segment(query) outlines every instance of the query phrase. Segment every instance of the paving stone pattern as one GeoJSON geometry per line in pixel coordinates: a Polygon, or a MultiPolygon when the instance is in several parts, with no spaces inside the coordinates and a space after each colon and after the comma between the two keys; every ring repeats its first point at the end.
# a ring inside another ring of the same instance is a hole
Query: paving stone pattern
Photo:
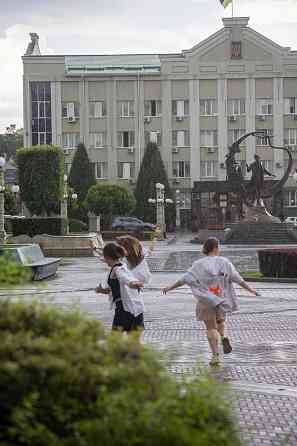
{"type": "MultiPolygon", "coordinates": [[[[256,298],[249,296],[244,290],[238,290],[241,309],[228,320],[228,331],[234,348],[233,353],[224,357],[222,365],[211,371],[215,378],[230,385],[230,399],[234,408],[234,415],[238,418],[243,444],[249,446],[261,445],[278,446],[293,446],[297,444],[297,285],[259,283],[253,285],[261,291],[261,296],[256,298]]],[[[146,305],[144,342],[160,352],[161,356],[177,379],[198,374],[207,367],[210,356],[203,325],[194,319],[195,302],[188,288],[183,288],[165,296],[161,295],[159,288],[175,281],[181,273],[197,255],[197,246],[193,247],[191,252],[188,246],[180,246],[181,258],[177,256],[178,246],[169,247],[159,244],[154,259],[154,272],[151,287],[144,291],[143,295],[146,305]],[[190,251],[189,259],[186,250],[190,251]]],[[[40,288],[35,284],[31,284],[19,291],[23,300],[30,299],[33,291],[43,301],[66,308],[78,306],[84,311],[103,321],[110,328],[112,317],[106,296],[96,296],[93,291],[78,291],[96,287],[97,283],[106,281],[107,268],[95,258],[89,259],[68,259],[64,261],[56,277],[40,288]]],[[[233,246],[234,258],[248,257],[252,259],[256,259],[256,252],[254,248],[237,250],[233,246]]],[[[17,299],[17,292],[0,290],[0,295],[12,294],[11,299],[17,299]]],[[[254,260],[248,261],[250,268],[256,268],[254,260]]]]}

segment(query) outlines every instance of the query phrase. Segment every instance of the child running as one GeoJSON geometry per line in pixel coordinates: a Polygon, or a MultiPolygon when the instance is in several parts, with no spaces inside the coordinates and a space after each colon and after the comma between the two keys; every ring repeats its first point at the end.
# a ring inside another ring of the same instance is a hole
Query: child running
{"type": "MultiPolygon", "coordinates": [[[[133,276],[144,284],[148,284],[151,279],[151,275],[148,264],[146,260],[146,255],[141,244],[138,239],[129,235],[121,236],[116,239],[117,243],[125,249],[128,269],[133,273],[133,276]]],[[[153,250],[151,246],[148,253],[150,255],[153,250]]]]}
{"type": "Polygon", "coordinates": [[[124,248],[117,244],[112,242],[105,245],[103,252],[104,260],[111,269],[109,273],[107,283],[109,287],[105,288],[100,285],[95,289],[96,293],[109,294],[111,293],[112,305],[115,309],[115,313],[112,328],[114,330],[121,330],[128,333],[135,330],[144,329],[144,321],[143,317],[144,307],[142,299],[140,294],[140,290],[143,286],[143,282],[139,281],[126,266],[122,263],[121,259],[126,255],[124,248]]]}
{"type": "Polygon", "coordinates": [[[233,282],[255,295],[259,294],[246,283],[229,260],[220,256],[219,241],[215,238],[210,238],[203,244],[203,253],[205,257],[194,262],[191,268],[177,282],[170,286],[163,288],[164,294],[186,284],[190,286],[193,294],[197,301],[196,313],[197,319],[203,321],[206,327],[208,340],[212,354],[212,358],[210,362],[211,366],[219,365],[220,361],[219,356],[219,339],[221,338],[224,354],[231,353],[232,347],[229,339],[225,334],[225,329],[226,313],[231,313],[239,308],[233,282]]]}

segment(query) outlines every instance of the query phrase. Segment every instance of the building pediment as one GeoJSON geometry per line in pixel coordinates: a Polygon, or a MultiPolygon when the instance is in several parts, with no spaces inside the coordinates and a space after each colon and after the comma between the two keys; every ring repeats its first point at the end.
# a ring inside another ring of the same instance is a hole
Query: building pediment
{"type": "Polygon", "coordinates": [[[223,62],[234,59],[240,59],[243,61],[253,61],[257,62],[262,61],[269,61],[278,60],[291,54],[290,48],[282,47],[261,34],[246,26],[248,21],[248,18],[234,18],[232,23],[232,20],[223,19],[225,27],[188,50],[183,51],[184,58],[192,65],[194,63],[223,62]],[[232,47],[234,50],[233,42],[237,43],[237,51],[240,46],[240,52],[239,57],[235,57],[237,53],[232,52],[232,47]]]}

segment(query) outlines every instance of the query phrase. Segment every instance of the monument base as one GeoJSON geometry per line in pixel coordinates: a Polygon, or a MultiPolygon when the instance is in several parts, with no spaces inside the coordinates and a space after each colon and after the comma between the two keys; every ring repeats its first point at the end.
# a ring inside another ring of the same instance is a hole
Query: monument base
{"type": "Polygon", "coordinates": [[[225,244],[261,244],[265,245],[276,244],[294,244],[297,240],[297,231],[292,225],[284,223],[267,221],[259,223],[257,222],[250,223],[244,222],[230,225],[226,230],[225,244]]]}
{"type": "Polygon", "coordinates": [[[261,205],[253,206],[248,206],[244,204],[243,206],[244,216],[243,221],[242,219],[241,224],[247,223],[252,224],[265,224],[269,223],[270,224],[272,223],[279,224],[281,223],[279,218],[272,215],[268,212],[265,206],[259,206],[261,205]]]}

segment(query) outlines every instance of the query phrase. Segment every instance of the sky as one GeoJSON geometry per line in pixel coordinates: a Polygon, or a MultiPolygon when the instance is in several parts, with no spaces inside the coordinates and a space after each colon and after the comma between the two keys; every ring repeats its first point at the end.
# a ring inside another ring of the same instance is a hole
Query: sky
{"type": "MultiPolygon", "coordinates": [[[[18,128],[22,127],[22,57],[30,40],[29,32],[37,32],[40,37],[39,43],[42,54],[89,54],[128,53],[156,53],[177,52],[190,48],[222,27],[221,17],[231,17],[231,5],[225,11],[218,0],[38,0],[0,0],[0,133],[11,124],[16,124],[18,128]]],[[[234,0],[234,16],[250,16],[249,26],[281,45],[297,49],[297,0],[234,0]]]]}

